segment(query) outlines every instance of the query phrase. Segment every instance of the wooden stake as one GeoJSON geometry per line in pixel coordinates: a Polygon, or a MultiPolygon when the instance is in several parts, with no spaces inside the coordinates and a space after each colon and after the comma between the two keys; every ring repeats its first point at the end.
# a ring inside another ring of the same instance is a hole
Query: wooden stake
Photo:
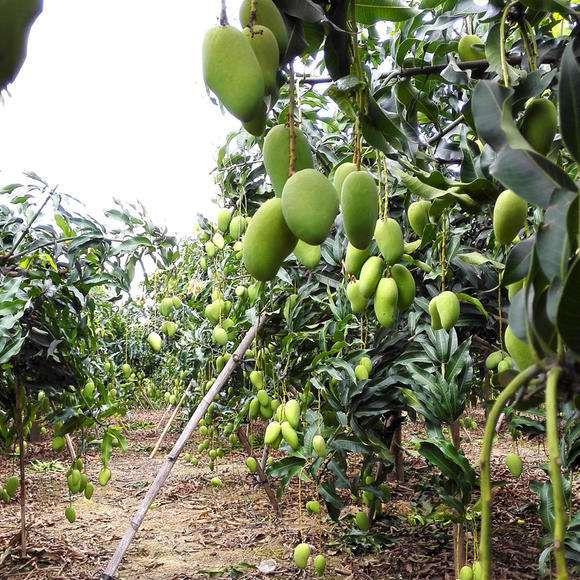
{"type": "Polygon", "coordinates": [[[172,406],[171,403],[169,403],[162,416],[156,428],[157,429],[161,428],[162,425],[165,418],[167,414],[170,410],[172,406]]]}
{"type": "Polygon", "coordinates": [[[230,360],[228,361],[212,386],[200,402],[185,428],[169,453],[143,499],[139,507],[133,516],[128,527],[120,541],[104,572],[100,576],[101,580],[110,580],[114,578],[120,564],[134,537],[143,521],[150,506],[168,477],[173,466],[202,417],[213,400],[227,382],[235,368],[241,361],[245,353],[255,338],[259,329],[266,318],[261,315],[256,322],[246,334],[230,360]]]}
{"type": "Polygon", "coordinates": [[[151,459],[155,456],[164,438],[171,426],[180,408],[190,391],[191,387],[194,383],[193,379],[189,384],[186,390],[183,394],[175,408],[172,414],[168,420],[156,444],[149,457],[151,459]]]}
{"type": "Polygon", "coordinates": [[[71,436],[67,433],[65,436],[65,439],[68,450],[72,460],[74,461],[75,460],[77,456],[74,447],[71,436]]]}

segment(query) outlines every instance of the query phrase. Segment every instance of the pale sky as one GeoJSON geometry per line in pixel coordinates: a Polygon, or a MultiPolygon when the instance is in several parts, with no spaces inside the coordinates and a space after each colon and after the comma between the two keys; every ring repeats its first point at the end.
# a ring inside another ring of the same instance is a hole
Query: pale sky
{"type": "MultiPolygon", "coordinates": [[[[201,44],[205,30],[217,23],[220,1],[214,0],[45,0],[44,9],[31,30],[27,61],[0,106],[0,184],[16,182],[24,170],[33,170],[53,184],[83,200],[93,212],[110,206],[112,195],[127,201],[141,200],[157,224],[168,226],[173,233],[191,233],[196,212],[212,215],[214,210],[211,201],[217,190],[210,172],[213,167],[217,148],[239,123],[210,102],[206,94],[201,71],[201,44]]],[[[228,0],[230,22],[237,24],[238,0],[228,0]]]]}

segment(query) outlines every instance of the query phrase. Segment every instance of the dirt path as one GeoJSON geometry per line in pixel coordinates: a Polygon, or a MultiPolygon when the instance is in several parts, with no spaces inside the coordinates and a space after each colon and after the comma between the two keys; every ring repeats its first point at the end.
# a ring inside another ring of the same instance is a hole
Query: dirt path
{"type": "MultiPolygon", "coordinates": [[[[216,469],[224,485],[215,490],[208,483],[213,475],[205,465],[195,466],[178,460],[168,481],[155,502],[122,564],[120,579],[247,578],[300,578],[291,562],[291,548],[299,539],[298,486],[295,482],[281,500],[282,519],[273,514],[264,491],[254,485],[243,464],[242,454],[229,454],[216,469]],[[275,568],[268,576],[259,571],[269,564],[275,568]]],[[[104,566],[163,459],[163,451],[152,461],[147,456],[157,437],[151,426],[160,417],[158,412],[137,413],[127,420],[129,449],[126,453],[115,452],[112,463],[113,479],[105,489],[97,486],[92,500],[76,500],[77,521],[70,525],[62,515],[68,500],[63,472],[37,472],[29,465],[26,472],[30,495],[30,558],[22,561],[14,549],[0,566],[0,578],[95,578],[104,566]]],[[[450,525],[428,520],[434,494],[426,485],[434,477],[420,457],[407,457],[407,481],[403,486],[393,485],[392,499],[385,506],[386,515],[374,529],[377,533],[369,537],[351,530],[348,525],[349,510],[345,510],[341,523],[335,524],[327,515],[311,516],[302,511],[302,531],[306,540],[327,556],[327,578],[360,579],[451,578],[450,525]]],[[[527,468],[520,480],[497,493],[494,543],[500,578],[536,579],[541,525],[535,510],[535,497],[529,489],[529,480],[542,476],[538,467],[544,460],[543,449],[529,442],[521,450],[527,468]]],[[[14,502],[8,505],[0,503],[0,559],[18,528],[18,504],[14,502]]],[[[494,478],[509,479],[502,460],[510,445],[503,436],[494,452],[494,478]]],[[[59,459],[66,466],[66,455],[52,453],[47,442],[34,446],[34,456],[45,461],[59,459]]],[[[480,428],[471,433],[472,443],[465,442],[466,454],[474,461],[478,453],[480,428]]],[[[0,479],[9,473],[15,459],[0,459],[0,479]]],[[[96,478],[99,466],[97,458],[88,458],[88,473],[96,478]]],[[[300,487],[303,502],[310,498],[307,482],[300,487]]],[[[171,432],[164,452],[179,434],[171,432]]],[[[189,451],[196,451],[192,441],[189,451]]]]}

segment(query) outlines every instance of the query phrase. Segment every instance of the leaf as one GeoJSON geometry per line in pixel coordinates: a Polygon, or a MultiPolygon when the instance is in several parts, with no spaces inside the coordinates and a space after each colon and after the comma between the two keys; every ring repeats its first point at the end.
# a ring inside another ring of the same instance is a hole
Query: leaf
{"type": "Polygon", "coordinates": [[[448,195],[448,191],[436,188],[424,183],[416,177],[405,173],[401,173],[400,178],[407,189],[412,193],[417,196],[427,200],[431,200],[443,197],[448,195]]]}
{"type": "Polygon", "coordinates": [[[507,258],[503,279],[504,286],[517,282],[527,276],[529,272],[536,240],[535,235],[533,235],[514,246],[510,251],[507,258]]]}
{"type": "MultiPolygon", "coordinates": [[[[485,54],[489,64],[489,68],[502,78],[502,75],[500,41],[500,24],[496,23],[489,31],[485,44],[485,54]]],[[[508,62],[507,64],[508,75],[512,85],[518,78],[518,72],[508,62]]]]}
{"type": "Polygon", "coordinates": [[[488,257],[478,252],[474,251],[475,252],[462,253],[457,255],[457,258],[466,263],[474,265],[482,265],[488,263],[492,264],[495,268],[502,268],[503,264],[488,257]]]}
{"type": "Polygon", "coordinates": [[[574,45],[578,44],[578,39],[569,41],[568,45],[562,56],[559,84],[559,103],[560,129],[563,141],[569,151],[578,163],[580,163],[580,66],[576,59],[574,52],[574,45]]]}
{"type": "Polygon", "coordinates": [[[356,0],[356,20],[362,24],[371,25],[379,21],[385,21],[398,22],[407,20],[419,14],[418,10],[409,6],[400,0],[356,0]]]}
{"type": "Polygon", "coordinates": [[[488,314],[481,301],[477,298],[469,295],[465,293],[456,293],[457,298],[461,301],[468,303],[474,306],[481,314],[487,318],[488,314]]]}
{"type": "Polygon", "coordinates": [[[568,347],[578,355],[580,355],[580,258],[577,258],[574,264],[568,273],[564,283],[564,287],[558,310],[557,325],[562,338],[568,347]]]}

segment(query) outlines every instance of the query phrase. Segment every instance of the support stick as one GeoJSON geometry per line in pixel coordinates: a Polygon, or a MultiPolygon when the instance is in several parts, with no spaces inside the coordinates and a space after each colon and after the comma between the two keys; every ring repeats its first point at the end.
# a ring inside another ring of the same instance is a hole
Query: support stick
{"type": "Polygon", "coordinates": [[[162,432],[159,437],[157,442],[149,457],[151,459],[155,456],[162,442],[170,428],[173,422],[185,399],[188,395],[190,391],[193,381],[192,379],[189,384],[186,390],[183,394],[176,406],[172,414],[168,420],[162,432]]]}
{"type": "Polygon", "coordinates": [[[173,466],[202,417],[211,403],[227,382],[235,368],[241,361],[245,353],[255,338],[265,318],[260,316],[255,323],[246,334],[232,357],[226,364],[213,385],[200,402],[177,441],[165,460],[137,510],[133,516],[128,527],[120,541],[104,572],[100,576],[101,580],[110,580],[114,578],[120,564],[133,539],[145,517],[150,506],[168,477],[173,466]]]}
{"type": "Polygon", "coordinates": [[[170,410],[172,406],[171,403],[169,403],[162,416],[156,428],[157,429],[159,429],[162,425],[167,414],[170,410]]]}
{"type": "Polygon", "coordinates": [[[65,439],[68,450],[72,460],[74,461],[75,460],[77,456],[75,450],[70,434],[67,433],[65,436],[65,439]]]}

